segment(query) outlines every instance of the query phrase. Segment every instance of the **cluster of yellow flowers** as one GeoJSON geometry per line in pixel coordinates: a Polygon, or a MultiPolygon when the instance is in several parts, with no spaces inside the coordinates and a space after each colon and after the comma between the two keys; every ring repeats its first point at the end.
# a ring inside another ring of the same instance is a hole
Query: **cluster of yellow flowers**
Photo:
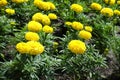
{"type": "MultiPolygon", "coordinates": [[[[98,3],[94,3],[94,2],[89,6],[93,9],[96,10],[100,10],[100,13],[105,16],[110,17],[112,17],[114,14],[120,16],[120,11],[116,9],[117,10],[114,10],[110,8],[106,7],[102,8],[102,6],[98,3]]],[[[116,0],[104,0],[104,2],[111,5],[115,4],[116,0]]],[[[117,5],[118,3],[119,5],[120,1],[117,1],[117,5]]]]}
{"type": "Polygon", "coordinates": [[[44,25],[50,25],[51,24],[51,20],[56,20],[57,19],[57,15],[53,13],[49,13],[48,15],[43,14],[39,12],[40,13],[36,13],[32,16],[32,20],[40,22],[44,25]]]}
{"type": "MultiPolygon", "coordinates": [[[[44,46],[39,42],[40,37],[38,33],[38,32],[42,31],[46,33],[51,33],[53,32],[53,28],[49,26],[51,24],[51,20],[56,20],[58,18],[56,14],[52,13],[50,13],[47,15],[43,14],[39,12],[37,13],[35,13],[32,17],[32,21],[29,21],[27,25],[27,28],[29,32],[26,32],[25,35],[25,39],[29,41],[25,43],[26,42],[21,42],[16,45],[16,49],[21,53],[25,53],[33,55],[41,54],[44,50],[44,46]]],[[[50,2],[45,2],[38,0],[34,0],[34,4],[40,8],[41,6],[41,9],[46,10],[51,9],[51,10],[55,9],[55,6],[50,2]],[[41,2],[44,3],[46,4],[41,5],[41,2]],[[49,6],[51,8],[46,8],[49,6]]],[[[13,0],[16,1],[18,0],[13,0]]]]}
{"type": "Polygon", "coordinates": [[[85,43],[79,40],[71,40],[68,44],[68,49],[73,53],[78,54],[82,54],[86,51],[86,47],[85,43]]]}
{"type": "Polygon", "coordinates": [[[51,2],[47,2],[40,0],[34,0],[34,5],[38,7],[39,9],[44,10],[54,10],[56,8],[54,4],[51,2]]]}
{"type": "Polygon", "coordinates": [[[0,0],[0,7],[5,6],[8,4],[7,0],[0,0]]]}
{"type": "Polygon", "coordinates": [[[65,21],[65,25],[70,26],[74,29],[79,31],[78,37],[79,35],[79,37],[84,39],[87,40],[91,39],[92,35],[91,33],[92,31],[92,27],[88,26],[83,27],[85,26],[81,23],[76,21],[71,22],[67,21],[66,23],[65,21]],[[84,29],[85,29],[85,30],[84,31],[84,29]],[[81,30],[81,31],[80,32],[80,30],[81,30]]]}
{"type": "MultiPolygon", "coordinates": [[[[70,26],[74,29],[80,32],[78,34],[79,37],[84,39],[87,40],[91,39],[92,35],[91,33],[92,31],[92,27],[90,26],[85,26],[81,23],[76,21],[71,22],[67,21],[66,23],[65,21],[65,25],[70,27],[70,26]]],[[[86,48],[85,43],[79,40],[71,40],[68,44],[68,48],[72,53],[79,54],[83,54],[86,50],[86,48]]]]}
{"type": "Polygon", "coordinates": [[[16,45],[16,49],[21,53],[29,54],[34,55],[41,54],[44,50],[44,46],[39,42],[38,42],[40,38],[38,34],[39,33],[35,33],[41,30],[42,29],[42,25],[39,23],[35,21],[30,21],[28,24],[28,28],[29,32],[26,32],[25,35],[25,39],[29,41],[25,43],[26,42],[21,42],[16,45]]]}
{"type": "Polygon", "coordinates": [[[73,4],[70,6],[71,10],[72,10],[76,12],[82,12],[83,11],[83,7],[81,5],[77,4],[73,4]]]}
{"type": "Polygon", "coordinates": [[[12,0],[12,2],[17,3],[29,2],[27,1],[29,0],[12,0]]]}
{"type": "Polygon", "coordinates": [[[112,5],[115,4],[116,0],[104,0],[105,3],[108,4],[112,5]]]}
{"type": "Polygon", "coordinates": [[[9,9],[5,9],[5,12],[10,15],[11,15],[15,14],[15,10],[13,9],[7,8],[9,9]]]}
{"type": "Polygon", "coordinates": [[[44,50],[44,46],[38,42],[36,41],[28,41],[27,43],[23,42],[21,42],[16,45],[16,49],[22,54],[29,54],[34,55],[41,54],[44,50]]]}
{"type": "Polygon", "coordinates": [[[38,42],[40,38],[38,34],[39,33],[35,33],[40,31],[41,29],[42,31],[42,25],[38,22],[34,21],[30,21],[27,26],[29,31],[30,32],[26,32],[25,37],[26,41],[27,40],[29,41],[25,43],[26,42],[21,42],[16,45],[16,49],[21,53],[24,53],[34,55],[41,54],[44,50],[44,46],[39,42],[38,42]]]}

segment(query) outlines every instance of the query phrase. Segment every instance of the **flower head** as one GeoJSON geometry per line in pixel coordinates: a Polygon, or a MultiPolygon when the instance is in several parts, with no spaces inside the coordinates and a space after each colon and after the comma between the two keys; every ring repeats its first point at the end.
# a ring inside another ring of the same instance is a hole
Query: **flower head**
{"type": "Polygon", "coordinates": [[[73,4],[70,6],[71,10],[72,10],[76,12],[82,12],[83,11],[83,7],[81,5],[77,4],[73,4]]]}
{"type": "Polygon", "coordinates": [[[112,5],[115,4],[116,0],[104,0],[105,3],[108,4],[112,5]]]}
{"type": "Polygon", "coordinates": [[[42,25],[38,22],[34,21],[30,21],[27,26],[29,31],[36,32],[40,32],[38,31],[42,30],[42,25]]]}
{"type": "Polygon", "coordinates": [[[72,25],[72,22],[67,21],[66,23],[65,21],[65,25],[70,26],[72,25]]]}
{"type": "Polygon", "coordinates": [[[26,44],[30,46],[31,48],[29,52],[29,54],[34,55],[41,54],[44,50],[44,46],[38,42],[36,41],[28,41],[26,44]]]}
{"type": "Polygon", "coordinates": [[[73,53],[78,54],[83,54],[85,52],[86,48],[85,43],[79,40],[71,40],[68,45],[68,49],[73,53]]]}
{"type": "Polygon", "coordinates": [[[43,28],[43,31],[46,33],[53,33],[53,28],[47,25],[46,24],[43,28]]]}
{"type": "Polygon", "coordinates": [[[100,11],[102,15],[103,14],[105,16],[109,17],[113,16],[113,10],[110,8],[104,8],[100,11]]]}
{"type": "Polygon", "coordinates": [[[0,0],[0,8],[2,6],[6,6],[8,4],[7,0],[0,0]]]}
{"type": "Polygon", "coordinates": [[[92,36],[90,32],[83,30],[81,30],[78,35],[80,37],[86,40],[91,39],[92,36]]]}
{"type": "Polygon", "coordinates": [[[9,9],[5,9],[5,12],[9,14],[10,15],[11,15],[15,14],[15,10],[13,9],[7,8],[9,9]]]}
{"type": "Polygon", "coordinates": [[[21,3],[29,1],[27,0],[12,0],[12,2],[17,3],[21,3]]]}
{"type": "Polygon", "coordinates": [[[32,20],[40,22],[42,21],[43,15],[42,13],[36,13],[32,16],[32,20]]]}
{"type": "Polygon", "coordinates": [[[21,43],[17,43],[16,48],[21,54],[25,53],[29,53],[29,52],[31,48],[29,45],[23,42],[19,42],[21,43]]]}
{"type": "Polygon", "coordinates": [[[27,40],[38,41],[40,38],[38,34],[34,32],[27,32],[25,35],[25,39],[27,40]]]}
{"type": "Polygon", "coordinates": [[[52,10],[56,9],[55,5],[51,2],[47,2],[47,3],[50,7],[50,10],[52,10]]]}
{"type": "Polygon", "coordinates": [[[79,30],[83,29],[83,24],[79,22],[75,21],[72,23],[72,28],[76,30],[79,30]]]}
{"type": "Polygon", "coordinates": [[[92,27],[88,26],[85,26],[85,30],[91,32],[92,32],[92,27]]]}
{"type": "Polygon", "coordinates": [[[118,10],[114,10],[114,14],[120,16],[120,11],[118,10]]]}
{"type": "Polygon", "coordinates": [[[42,20],[42,24],[45,25],[50,25],[51,23],[50,19],[47,15],[43,15],[42,20]]]}
{"type": "Polygon", "coordinates": [[[100,4],[96,3],[92,3],[90,7],[95,10],[101,10],[102,6],[100,4]]]}
{"type": "Polygon", "coordinates": [[[53,13],[49,13],[48,16],[51,20],[53,20],[57,19],[57,15],[53,13]]]}

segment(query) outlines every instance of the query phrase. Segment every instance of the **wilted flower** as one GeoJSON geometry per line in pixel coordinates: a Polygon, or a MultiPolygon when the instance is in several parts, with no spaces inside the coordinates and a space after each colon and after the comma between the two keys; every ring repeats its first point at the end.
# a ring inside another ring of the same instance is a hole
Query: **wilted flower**
{"type": "Polygon", "coordinates": [[[34,32],[27,32],[25,35],[25,39],[27,40],[38,41],[40,38],[38,34],[34,32]]]}
{"type": "Polygon", "coordinates": [[[53,33],[53,28],[47,25],[46,24],[43,28],[43,31],[46,33],[53,33]]]}
{"type": "Polygon", "coordinates": [[[109,17],[113,16],[113,10],[110,8],[104,8],[100,11],[102,15],[103,14],[105,16],[109,17]]]}
{"type": "Polygon", "coordinates": [[[15,10],[13,9],[7,8],[9,9],[5,9],[5,12],[9,14],[10,15],[11,15],[15,14],[15,10]]]}
{"type": "Polygon", "coordinates": [[[79,30],[83,29],[83,24],[79,22],[75,21],[72,23],[72,28],[76,30],[79,30]]]}
{"type": "Polygon", "coordinates": [[[76,12],[82,12],[83,11],[83,7],[81,5],[77,4],[73,4],[70,6],[71,10],[72,10],[76,12]]]}
{"type": "Polygon", "coordinates": [[[27,26],[29,31],[36,32],[40,32],[38,31],[42,30],[42,25],[38,22],[34,21],[30,21],[27,26]]]}
{"type": "Polygon", "coordinates": [[[81,30],[78,35],[80,37],[86,40],[91,39],[92,36],[90,32],[83,30],[81,30]]]}
{"type": "Polygon", "coordinates": [[[71,40],[68,45],[68,49],[72,52],[76,54],[83,54],[85,52],[86,48],[85,43],[79,40],[71,40]]]}
{"type": "Polygon", "coordinates": [[[102,6],[100,4],[96,3],[92,3],[90,7],[95,10],[101,10],[102,6]]]}

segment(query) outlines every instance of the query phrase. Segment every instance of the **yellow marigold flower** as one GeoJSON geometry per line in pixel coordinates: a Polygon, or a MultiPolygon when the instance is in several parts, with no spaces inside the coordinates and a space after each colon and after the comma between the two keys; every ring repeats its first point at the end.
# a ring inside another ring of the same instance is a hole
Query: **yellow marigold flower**
{"type": "Polygon", "coordinates": [[[40,2],[36,3],[36,5],[39,9],[44,10],[50,10],[50,5],[46,2],[42,1],[38,1],[40,2]]]}
{"type": "Polygon", "coordinates": [[[34,32],[27,32],[25,35],[25,39],[27,40],[38,41],[40,38],[38,34],[34,32]]]}
{"type": "Polygon", "coordinates": [[[51,23],[51,22],[48,16],[47,15],[43,15],[42,20],[42,24],[45,25],[50,25],[51,23]]]}
{"type": "Polygon", "coordinates": [[[46,24],[43,28],[43,31],[46,33],[53,33],[53,28],[47,25],[46,24]]]}
{"type": "Polygon", "coordinates": [[[73,4],[70,6],[71,10],[72,10],[76,12],[82,12],[83,11],[83,7],[81,5],[77,4],[73,4]]]}
{"type": "Polygon", "coordinates": [[[40,0],[34,0],[34,2],[33,2],[35,6],[37,6],[38,7],[40,3],[40,0]]]}
{"type": "Polygon", "coordinates": [[[120,1],[117,1],[117,4],[120,5],[120,1]]]}
{"type": "Polygon", "coordinates": [[[15,10],[13,9],[8,9],[10,8],[6,9],[5,8],[5,12],[9,14],[10,15],[11,15],[15,14],[15,10]]]}
{"type": "Polygon", "coordinates": [[[27,26],[29,31],[36,32],[40,32],[38,31],[42,30],[42,25],[38,22],[34,21],[30,21],[27,26]]]}
{"type": "Polygon", "coordinates": [[[110,8],[104,8],[100,11],[102,15],[103,14],[105,16],[109,17],[113,16],[113,10],[110,8]]]}
{"type": "Polygon", "coordinates": [[[29,52],[29,54],[34,55],[41,54],[44,50],[44,46],[38,42],[36,41],[28,41],[27,43],[31,48],[29,52]]]}
{"type": "Polygon", "coordinates": [[[78,54],[83,54],[86,50],[86,48],[85,43],[79,40],[71,40],[68,45],[68,49],[73,53],[78,54]]]}
{"type": "Polygon", "coordinates": [[[102,6],[100,4],[96,3],[92,3],[90,7],[95,10],[101,10],[102,6]]]}
{"type": "Polygon", "coordinates": [[[43,4],[42,9],[45,10],[50,10],[50,7],[49,3],[45,2],[43,2],[43,4]]]}
{"type": "Polygon", "coordinates": [[[105,3],[108,4],[112,5],[115,4],[116,0],[104,0],[105,3]]]}
{"type": "Polygon", "coordinates": [[[41,13],[36,13],[32,16],[32,20],[41,22],[43,17],[43,14],[41,13]]]}
{"type": "Polygon", "coordinates": [[[83,24],[79,22],[75,21],[72,23],[72,28],[76,30],[79,30],[83,29],[83,24]]]}
{"type": "Polygon", "coordinates": [[[49,6],[50,4],[50,10],[53,10],[57,8],[55,6],[52,2],[47,2],[49,6]]]}
{"type": "Polygon", "coordinates": [[[17,3],[22,3],[27,1],[25,0],[12,0],[12,2],[17,3]]]}
{"type": "Polygon", "coordinates": [[[118,15],[119,17],[120,15],[120,11],[118,10],[114,10],[114,14],[118,15]]]}
{"type": "Polygon", "coordinates": [[[0,6],[6,6],[8,4],[7,0],[0,0],[0,6]]]}
{"type": "Polygon", "coordinates": [[[83,30],[81,30],[78,35],[80,37],[86,40],[91,39],[92,35],[90,32],[83,30]]]}
{"type": "Polygon", "coordinates": [[[92,32],[92,27],[88,26],[85,26],[85,30],[91,32],[92,32]]]}
{"type": "Polygon", "coordinates": [[[66,23],[65,21],[65,25],[70,26],[72,25],[72,22],[67,21],[66,23]]]}
{"type": "Polygon", "coordinates": [[[57,15],[53,13],[49,13],[48,16],[51,20],[53,20],[57,19],[57,15]]]}
{"type": "Polygon", "coordinates": [[[25,53],[29,53],[29,52],[31,48],[29,45],[23,42],[19,42],[21,43],[17,43],[16,47],[17,51],[21,53],[21,54],[25,53]]]}

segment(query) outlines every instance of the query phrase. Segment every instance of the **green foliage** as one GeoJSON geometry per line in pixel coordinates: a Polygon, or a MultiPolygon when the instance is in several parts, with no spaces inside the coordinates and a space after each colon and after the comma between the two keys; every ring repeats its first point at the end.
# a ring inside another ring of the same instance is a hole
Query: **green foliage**
{"type": "Polygon", "coordinates": [[[43,0],[46,1],[50,1],[54,3],[57,9],[48,11],[41,10],[33,4],[34,0],[30,0],[27,2],[22,3],[18,4],[14,3],[9,0],[9,4],[8,5],[4,7],[0,7],[0,61],[0,80],[58,80],[55,75],[61,75],[63,76],[64,74],[68,75],[71,79],[78,80],[101,80],[102,76],[99,72],[98,68],[105,68],[108,66],[106,61],[106,54],[108,54],[112,50],[115,54],[117,60],[120,64],[120,39],[118,34],[117,36],[117,31],[116,27],[120,26],[119,22],[120,20],[119,16],[115,15],[112,17],[106,17],[101,14],[100,15],[100,11],[91,10],[90,5],[92,2],[96,2],[100,3],[103,7],[109,7],[114,10],[120,8],[117,4],[112,5],[108,5],[103,2],[103,0],[59,0],[61,1],[55,0],[43,0]],[[27,26],[28,22],[32,20],[33,13],[34,14],[38,12],[40,12],[44,14],[48,15],[48,13],[54,13],[58,16],[58,20],[51,20],[51,26],[53,27],[54,31],[51,35],[51,33],[46,33],[42,31],[38,32],[40,38],[39,42],[43,45],[44,45],[45,49],[43,53],[38,55],[20,54],[15,48],[16,44],[20,42],[27,42],[24,37],[26,32],[28,31],[27,26]],[[78,35],[79,31],[75,30],[70,26],[65,25],[66,20],[71,22],[76,21],[80,22],[85,26],[90,26],[94,29],[91,33],[92,35],[92,39],[88,40],[81,39],[78,35]],[[75,54],[68,50],[68,43],[72,40],[80,40],[84,42],[85,42],[87,48],[84,54],[75,54]],[[81,13],[77,13],[71,10],[69,6],[74,3],[80,4],[83,8],[83,12],[81,13]],[[12,8],[16,11],[14,15],[8,15],[5,11],[6,8],[12,8]],[[54,46],[54,42],[58,42],[58,45],[54,46]],[[108,51],[105,50],[107,49],[108,51]]]}

